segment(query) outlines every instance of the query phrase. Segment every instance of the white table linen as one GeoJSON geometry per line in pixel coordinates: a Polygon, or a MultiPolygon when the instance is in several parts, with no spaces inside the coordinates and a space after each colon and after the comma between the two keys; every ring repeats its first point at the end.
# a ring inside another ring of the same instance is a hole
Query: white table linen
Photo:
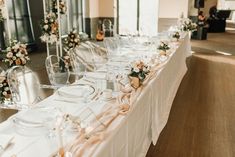
{"type": "MultiPolygon", "coordinates": [[[[181,41],[180,45],[172,55],[163,68],[156,73],[156,75],[143,89],[127,115],[123,116],[118,116],[108,128],[107,131],[109,133],[105,139],[100,144],[90,148],[85,151],[84,156],[111,157],[144,157],[152,141],[155,145],[160,133],[166,124],[168,119],[171,106],[180,83],[187,69],[185,60],[190,53],[191,48],[188,36],[186,36],[183,41],[181,41]]],[[[14,147],[5,151],[2,156],[5,157],[9,157],[15,154],[19,157],[44,157],[49,156],[58,150],[57,142],[56,139],[50,140],[44,136],[36,136],[28,137],[22,136],[16,133],[10,119],[0,124],[0,134],[14,135],[14,147]]],[[[81,102],[76,103],[62,102],[58,102],[54,100],[54,95],[40,102],[41,106],[47,106],[47,105],[59,107],[66,113],[75,113],[82,112],[88,105],[81,102]]],[[[102,107],[106,103],[94,104],[90,103],[90,107],[97,113],[101,112],[102,107]]],[[[75,137],[74,132],[64,134],[64,143],[67,144],[75,137]]]]}

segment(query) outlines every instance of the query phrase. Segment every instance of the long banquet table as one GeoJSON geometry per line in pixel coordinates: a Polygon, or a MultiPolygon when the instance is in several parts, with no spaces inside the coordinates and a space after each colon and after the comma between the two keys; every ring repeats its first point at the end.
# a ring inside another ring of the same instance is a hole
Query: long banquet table
{"type": "MultiPolygon", "coordinates": [[[[140,93],[132,105],[128,114],[118,116],[107,129],[105,136],[100,143],[87,147],[82,155],[83,156],[110,157],[144,157],[146,154],[151,143],[156,144],[158,138],[160,134],[167,122],[172,104],[178,88],[183,77],[187,70],[186,63],[186,59],[190,54],[191,49],[189,36],[185,34],[185,37],[180,41],[179,46],[162,67],[156,73],[152,79],[142,88],[140,93]]],[[[41,157],[52,156],[58,149],[56,138],[49,139],[45,135],[41,136],[22,136],[15,131],[11,118],[8,120],[0,124],[0,135],[10,135],[14,136],[13,142],[14,144],[5,151],[1,156],[8,157],[14,156],[21,157],[41,157]]],[[[39,103],[42,106],[53,106],[60,107],[66,113],[76,113],[81,112],[84,108],[84,104],[68,103],[65,102],[55,103],[53,96],[51,96],[39,103]]],[[[64,144],[71,142],[75,136],[73,132],[63,135],[64,144]]],[[[93,109],[95,113],[101,112],[102,106],[97,106],[93,109]]]]}

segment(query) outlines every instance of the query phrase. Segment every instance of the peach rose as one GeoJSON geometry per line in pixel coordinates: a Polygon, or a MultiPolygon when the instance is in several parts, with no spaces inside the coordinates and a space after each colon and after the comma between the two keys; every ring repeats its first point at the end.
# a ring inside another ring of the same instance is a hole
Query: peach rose
{"type": "Polygon", "coordinates": [[[17,58],[15,62],[16,64],[17,65],[21,65],[21,61],[18,57],[18,60],[17,58]]]}

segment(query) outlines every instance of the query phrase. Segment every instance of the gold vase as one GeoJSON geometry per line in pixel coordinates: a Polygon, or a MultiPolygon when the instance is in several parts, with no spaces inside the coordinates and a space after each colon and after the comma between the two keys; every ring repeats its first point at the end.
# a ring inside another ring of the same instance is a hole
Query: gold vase
{"type": "Polygon", "coordinates": [[[141,83],[140,84],[140,79],[137,77],[129,77],[131,86],[136,89],[140,87],[141,83]]]}
{"type": "Polygon", "coordinates": [[[166,55],[166,51],[162,50],[160,50],[159,54],[162,55],[166,55]]]}

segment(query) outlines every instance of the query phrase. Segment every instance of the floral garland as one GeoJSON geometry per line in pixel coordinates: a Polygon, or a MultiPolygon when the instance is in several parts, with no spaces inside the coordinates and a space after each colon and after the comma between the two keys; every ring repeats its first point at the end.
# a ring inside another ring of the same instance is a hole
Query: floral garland
{"type": "Polygon", "coordinates": [[[166,51],[170,49],[170,48],[167,43],[166,43],[162,41],[161,42],[159,45],[157,49],[159,50],[166,51]]]}
{"type": "Polygon", "coordinates": [[[180,19],[179,21],[179,25],[181,26],[179,26],[182,31],[189,31],[193,32],[197,30],[197,24],[192,22],[193,21],[188,18],[185,19],[180,19]]]}
{"type": "Polygon", "coordinates": [[[79,46],[80,42],[80,40],[79,36],[76,32],[74,29],[73,32],[72,30],[64,40],[64,42],[65,48],[64,48],[66,52],[67,52],[76,47],[79,46]]]}
{"type": "Polygon", "coordinates": [[[0,74],[0,101],[3,102],[6,100],[4,99],[11,99],[11,94],[9,86],[7,79],[7,73],[4,71],[3,70],[0,74]]]}
{"type": "Polygon", "coordinates": [[[19,65],[24,66],[30,59],[28,55],[27,48],[26,50],[26,45],[16,41],[15,39],[14,41],[10,42],[10,46],[6,49],[6,57],[3,61],[8,64],[9,67],[16,66],[14,65],[19,65]]]}
{"type": "MultiPolygon", "coordinates": [[[[60,14],[66,14],[66,10],[67,10],[65,1],[61,0],[59,0],[59,4],[60,14]]],[[[56,14],[57,15],[58,8],[57,4],[57,0],[52,0],[52,12],[56,14]]]]}
{"type": "Polygon", "coordinates": [[[42,36],[40,38],[42,42],[47,42],[51,44],[52,44],[58,41],[59,33],[58,21],[55,13],[49,13],[48,15],[47,13],[45,20],[43,20],[41,26],[42,32],[42,36]]]}
{"type": "Polygon", "coordinates": [[[148,66],[143,63],[145,62],[139,61],[132,63],[131,67],[131,71],[129,75],[129,76],[133,77],[137,77],[142,83],[146,77],[146,76],[150,71],[149,72],[149,68],[148,66]]]}

